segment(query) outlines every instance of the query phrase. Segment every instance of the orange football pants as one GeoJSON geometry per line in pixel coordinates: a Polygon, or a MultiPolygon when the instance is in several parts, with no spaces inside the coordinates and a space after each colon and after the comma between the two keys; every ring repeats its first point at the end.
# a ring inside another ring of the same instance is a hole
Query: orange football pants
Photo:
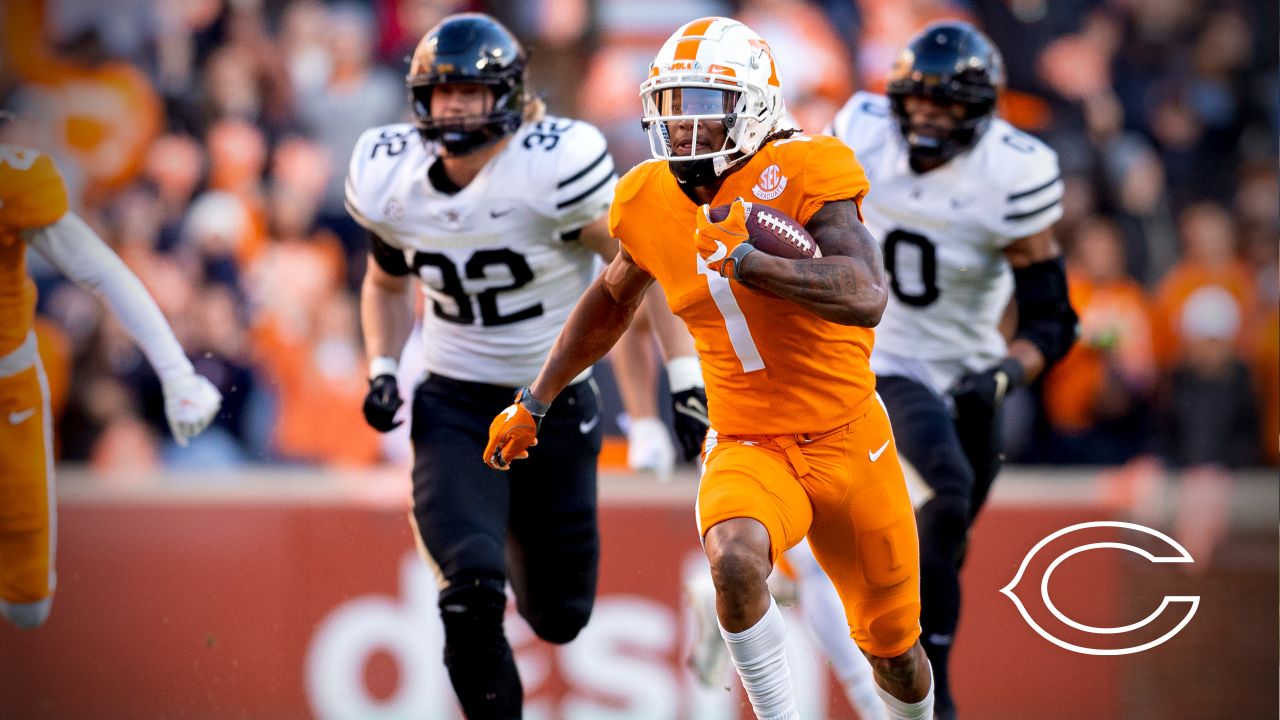
{"type": "MultiPolygon", "coordinates": [[[[48,384],[38,358],[32,351],[30,363],[22,362],[24,369],[14,370],[10,361],[9,374],[0,373],[0,598],[11,603],[28,603],[41,601],[53,592],[55,581],[53,565],[55,520],[52,429],[48,384]]],[[[24,349],[20,348],[0,360],[0,369],[24,349]]]]}
{"type": "Polygon", "coordinates": [[[769,532],[772,562],[806,536],[818,562],[835,586],[843,603],[853,640],[865,651],[878,657],[894,657],[908,650],[920,635],[919,549],[913,509],[905,485],[888,417],[877,395],[872,395],[858,407],[850,423],[823,433],[763,436],[726,436],[709,433],[704,469],[698,492],[697,515],[702,538],[716,524],[736,517],[758,520],[769,532]]]}

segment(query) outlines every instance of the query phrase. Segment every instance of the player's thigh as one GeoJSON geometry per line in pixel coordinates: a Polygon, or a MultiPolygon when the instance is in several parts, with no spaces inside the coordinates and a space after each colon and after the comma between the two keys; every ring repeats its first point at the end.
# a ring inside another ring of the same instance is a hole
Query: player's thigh
{"type": "Polygon", "coordinates": [[[46,597],[53,591],[54,503],[53,466],[50,410],[46,383],[38,366],[31,367],[0,379],[0,599],[13,603],[36,602],[46,597]]]}
{"type": "Polygon", "coordinates": [[[808,531],[813,515],[811,500],[784,454],[777,450],[753,444],[709,438],[704,467],[699,486],[696,510],[700,536],[705,538],[709,530],[717,524],[734,518],[749,518],[760,522],[768,532],[770,540],[770,561],[775,562],[780,555],[800,541],[808,531]]]}
{"type": "Polygon", "coordinates": [[[877,378],[877,390],[891,419],[897,452],[912,464],[923,479],[936,494],[969,497],[974,485],[974,473],[959,438],[951,410],[942,399],[925,386],[912,380],[895,376],[885,376],[877,378]]]}
{"type": "Polygon", "coordinates": [[[602,442],[599,398],[591,382],[582,382],[567,388],[557,399],[540,426],[538,445],[531,449],[529,458],[513,464],[510,471],[511,503],[509,558],[508,571],[518,608],[530,618],[572,605],[580,612],[589,612],[595,594],[600,547],[597,514],[598,458],[602,442]]]}
{"type": "Polygon", "coordinates": [[[885,658],[903,653],[918,638],[920,605],[919,584],[919,547],[913,509],[904,482],[894,443],[883,444],[890,435],[888,417],[878,404],[839,441],[822,444],[811,463],[826,473],[839,466],[834,456],[838,454],[852,482],[848,494],[837,499],[827,497],[816,503],[808,541],[815,557],[834,584],[844,605],[853,637],[864,650],[885,658]]]}
{"type": "Polygon", "coordinates": [[[413,517],[423,547],[446,581],[465,576],[481,576],[500,580],[505,577],[504,551],[510,503],[508,474],[487,467],[482,460],[490,419],[500,410],[500,406],[486,417],[485,410],[490,403],[478,403],[457,387],[429,379],[415,391],[413,402],[412,439],[414,449],[413,482],[413,517]]]}

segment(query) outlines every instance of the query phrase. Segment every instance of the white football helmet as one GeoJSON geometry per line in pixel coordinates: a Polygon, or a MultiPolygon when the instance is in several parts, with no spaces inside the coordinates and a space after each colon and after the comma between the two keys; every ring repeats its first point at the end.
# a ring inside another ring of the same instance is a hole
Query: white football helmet
{"type": "Polygon", "coordinates": [[[773,53],[762,38],[741,22],[723,17],[709,17],[690,22],[678,29],[661,47],[640,90],[643,109],[642,124],[647,133],[653,157],[682,165],[708,159],[716,177],[757,150],[786,113],[773,53]],[[699,149],[698,132],[711,122],[724,124],[726,138],[719,148],[699,149]],[[692,122],[693,138],[687,153],[678,154],[672,144],[670,125],[692,122]]]}

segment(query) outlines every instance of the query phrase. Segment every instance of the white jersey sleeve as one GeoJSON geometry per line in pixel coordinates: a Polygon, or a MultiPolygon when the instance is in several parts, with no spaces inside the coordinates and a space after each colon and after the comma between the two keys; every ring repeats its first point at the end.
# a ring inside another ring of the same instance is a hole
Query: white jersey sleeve
{"type": "Polygon", "coordinates": [[[193,368],[164,315],[138,278],[89,226],[75,214],[68,212],[51,225],[24,231],[23,236],[29,246],[72,281],[99,297],[109,308],[146,356],[159,378],[164,381],[194,372],[193,368]]]}
{"type": "Polygon", "coordinates": [[[409,124],[394,124],[369,129],[362,134],[355,144],[350,161],[345,187],[345,205],[348,212],[357,223],[387,242],[393,242],[394,234],[388,225],[387,208],[383,202],[395,177],[392,173],[374,171],[370,168],[381,158],[398,156],[410,149],[412,144],[421,142],[416,128],[409,124]]]}
{"type": "Polygon", "coordinates": [[[1056,152],[1039,140],[1014,128],[1005,121],[996,119],[982,141],[990,148],[983,156],[986,165],[983,174],[992,184],[992,190],[986,201],[990,204],[983,216],[991,233],[999,239],[1002,247],[1018,239],[1033,235],[1050,227],[1062,216],[1062,201],[1064,190],[1056,152]]]}
{"type": "Polygon", "coordinates": [[[561,234],[569,233],[593,222],[606,215],[609,209],[617,179],[613,160],[608,150],[604,136],[596,127],[581,121],[568,121],[572,123],[559,136],[554,153],[554,175],[551,179],[552,192],[545,194],[544,212],[552,219],[561,234]]]}

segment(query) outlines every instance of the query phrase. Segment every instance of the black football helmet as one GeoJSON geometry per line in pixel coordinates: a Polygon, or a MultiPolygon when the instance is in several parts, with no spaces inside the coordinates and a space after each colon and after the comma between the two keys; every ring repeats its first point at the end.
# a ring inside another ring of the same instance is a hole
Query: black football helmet
{"type": "Polygon", "coordinates": [[[416,47],[406,79],[416,125],[425,141],[440,142],[451,155],[464,155],[486,147],[515,132],[521,124],[526,103],[525,84],[526,52],[514,35],[492,17],[478,13],[463,13],[447,17],[428,32],[416,47]],[[480,84],[491,88],[494,101],[489,114],[463,117],[435,118],[431,116],[431,94],[436,87],[448,83],[480,84]]]}
{"type": "Polygon", "coordinates": [[[1004,83],[1004,69],[1001,55],[989,38],[969,24],[955,21],[932,23],[913,37],[898,55],[888,78],[886,89],[894,115],[912,156],[948,159],[972,146],[982,135],[994,114],[998,94],[1004,83]],[[905,109],[905,99],[913,96],[960,104],[966,109],[964,117],[951,132],[941,138],[914,130],[905,109]]]}

